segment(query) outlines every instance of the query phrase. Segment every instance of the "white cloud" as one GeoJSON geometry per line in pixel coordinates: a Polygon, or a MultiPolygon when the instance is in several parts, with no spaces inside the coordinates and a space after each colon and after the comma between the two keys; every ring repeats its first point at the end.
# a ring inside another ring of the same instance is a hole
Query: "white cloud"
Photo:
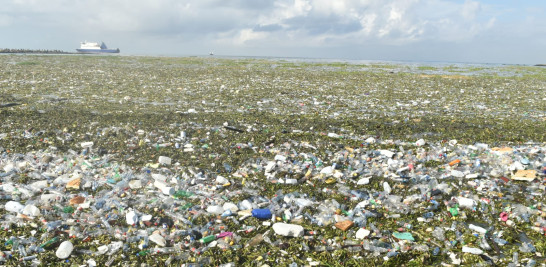
{"type": "Polygon", "coordinates": [[[463,5],[462,8],[462,17],[467,20],[472,20],[476,18],[481,9],[481,6],[479,2],[467,0],[463,5]]]}
{"type": "Polygon", "coordinates": [[[6,27],[11,25],[12,23],[12,19],[13,21],[12,17],[5,15],[0,14],[0,27],[6,27]]]}
{"type": "Polygon", "coordinates": [[[175,0],[159,0],[153,1],[123,0],[117,1],[95,0],[84,1],[50,0],[46,6],[38,0],[13,0],[4,7],[9,17],[3,19],[4,23],[22,21],[25,15],[34,16],[34,21],[24,21],[29,24],[58,23],[58,28],[85,30],[93,32],[122,32],[161,35],[181,35],[196,38],[226,37],[231,34],[234,43],[243,43],[247,40],[266,38],[260,31],[276,29],[276,33],[267,36],[279,35],[299,37],[296,41],[306,45],[306,40],[328,39],[331,43],[344,42],[348,39],[366,41],[371,40],[402,44],[427,39],[443,39],[442,32],[455,32],[461,35],[457,39],[466,39],[487,28],[478,21],[482,7],[479,2],[469,0],[460,4],[442,0],[421,1],[417,0],[280,0],[273,1],[259,0],[222,1],[216,0],[190,0],[183,2],[175,0]],[[469,34],[465,34],[465,29],[472,29],[469,34]]]}
{"type": "Polygon", "coordinates": [[[369,15],[365,15],[360,19],[360,23],[362,26],[363,27],[361,31],[365,36],[369,36],[372,32],[375,27],[375,23],[378,16],[375,14],[367,14],[369,15]]]}
{"type": "Polygon", "coordinates": [[[264,39],[267,35],[267,33],[263,32],[255,32],[251,29],[244,29],[239,31],[234,40],[234,44],[239,45],[244,45],[253,40],[259,40],[264,39]]]}

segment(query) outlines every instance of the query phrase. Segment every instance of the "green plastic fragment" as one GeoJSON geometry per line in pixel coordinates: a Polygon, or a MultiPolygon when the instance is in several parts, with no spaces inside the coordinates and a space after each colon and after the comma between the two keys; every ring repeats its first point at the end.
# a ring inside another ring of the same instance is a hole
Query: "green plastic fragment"
{"type": "Polygon", "coordinates": [[[214,241],[216,238],[216,236],[214,235],[210,235],[205,237],[204,237],[199,240],[200,242],[204,244],[214,241]]]}
{"type": "Polygon", "coordinates": [[[393,235],[395,238],[404,240],[415,241],[411,233],[407,232],[401,232],[403,233],[398,232],[394,232],[393,235]]]}
{"type": "Polygon", "coordinates": [[[46,248],[51,245],[55,243],[59,242],[59,237],[55,237],[51,239],[40,245],[40,248],[46,248]]]}
{"type": "Polygon", "coordinates": [[[144,250],[139,252],[138,251],[138,256],[145,256],[149,254],[150,252],[150,250],[144,250]]]}
{"type": "Polygon", "coordinates": [[[188,192],[183,190],[178,190],[173,196],[178,199],[180,199],[189,197],[193,196],[193,193],[192,192],[188,192]]]}
{"type": "Polygon", "coordinates": [[[66,213],[72,213],[74,212],[74,208],[71,206],[67,206],[63,208],[63,212],[66,213]]]}
{"type": "Polygon", "coordinates": [[[458,211],[458,204],[454,205],[456,206],[450,208],[449,210],[452,216],[454,216],[454,217],[458,215],[459,214],[458,211]]]}

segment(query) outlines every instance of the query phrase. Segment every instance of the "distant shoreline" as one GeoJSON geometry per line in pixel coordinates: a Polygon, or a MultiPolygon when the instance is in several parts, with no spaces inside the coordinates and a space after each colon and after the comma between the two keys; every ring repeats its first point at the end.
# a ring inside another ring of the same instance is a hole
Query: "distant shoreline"
{"type": "Polygon", "coordinates": [[[0,53],[9,54],[77,54],[74,52],[68,52],[60,50],[45,50],[41,49],[37,50],[31,49],[10,49],[6,48],[4,49],[0,49],[0,53]]]}
{"type": "MultiPolygon", "coordinates": [[[[230,58],[235,59],[244,58],[267,59],[273,59],[292,60],[296,61],[301,60],[308,60],[312,62],[344,62],[349,63],[353,61],[359,62],[378,63],[384,63],[419,64],[426,65],[445,64],[450,65],[455,64],[478,65],[518,65],[542,67],[546,67],[546,63],[532,64],[519,64],[497,63],[462,62],[442,62],[428,61],[418,62],[399,60],[379,60],[347,59],[321,58],[310,58],[288,57],[262,56],[233,56],[227,55],[218,57],[223,58],[230,58]]],[[[18,49],[2,48],[0,50],[0,54],[32,54],[69,55],[94,54],[92,53],[70,52],[59,50],[33,49],[18,49]]],[[[145,55],[143,56],[158,57],[198,57],[203,55],[145,55]]],[[[112,53],[95,53],[103,55],[112,53]]],[[[137,54],[132,56],[138,56],[137,54]]]]}

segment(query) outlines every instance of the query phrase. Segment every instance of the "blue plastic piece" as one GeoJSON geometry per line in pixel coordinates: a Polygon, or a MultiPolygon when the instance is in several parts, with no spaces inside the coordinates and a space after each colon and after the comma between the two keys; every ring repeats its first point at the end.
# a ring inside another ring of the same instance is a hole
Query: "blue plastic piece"
{"type": "Polygon", "coordinates": [[[252,216],[258,219],[268,219],[272,218],[272,214],[270,210],[268,209],[255,209],[253,210],[252,211],[252,216]]]}

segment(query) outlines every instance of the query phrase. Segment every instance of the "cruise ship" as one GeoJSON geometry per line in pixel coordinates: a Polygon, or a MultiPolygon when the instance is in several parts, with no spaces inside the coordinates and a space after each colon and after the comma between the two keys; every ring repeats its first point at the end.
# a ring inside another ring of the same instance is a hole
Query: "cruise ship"
{"type": "Polygon", "coordinates": [[[81,45],[79,49],[75,49],[80,53],[118,53],[120,52],[119,48],[115,49],[108,49],[104,42],[101,42],[101,44],[94,42],[90,42],[84,41],[86,42],[81,42],[81,45]]]}

